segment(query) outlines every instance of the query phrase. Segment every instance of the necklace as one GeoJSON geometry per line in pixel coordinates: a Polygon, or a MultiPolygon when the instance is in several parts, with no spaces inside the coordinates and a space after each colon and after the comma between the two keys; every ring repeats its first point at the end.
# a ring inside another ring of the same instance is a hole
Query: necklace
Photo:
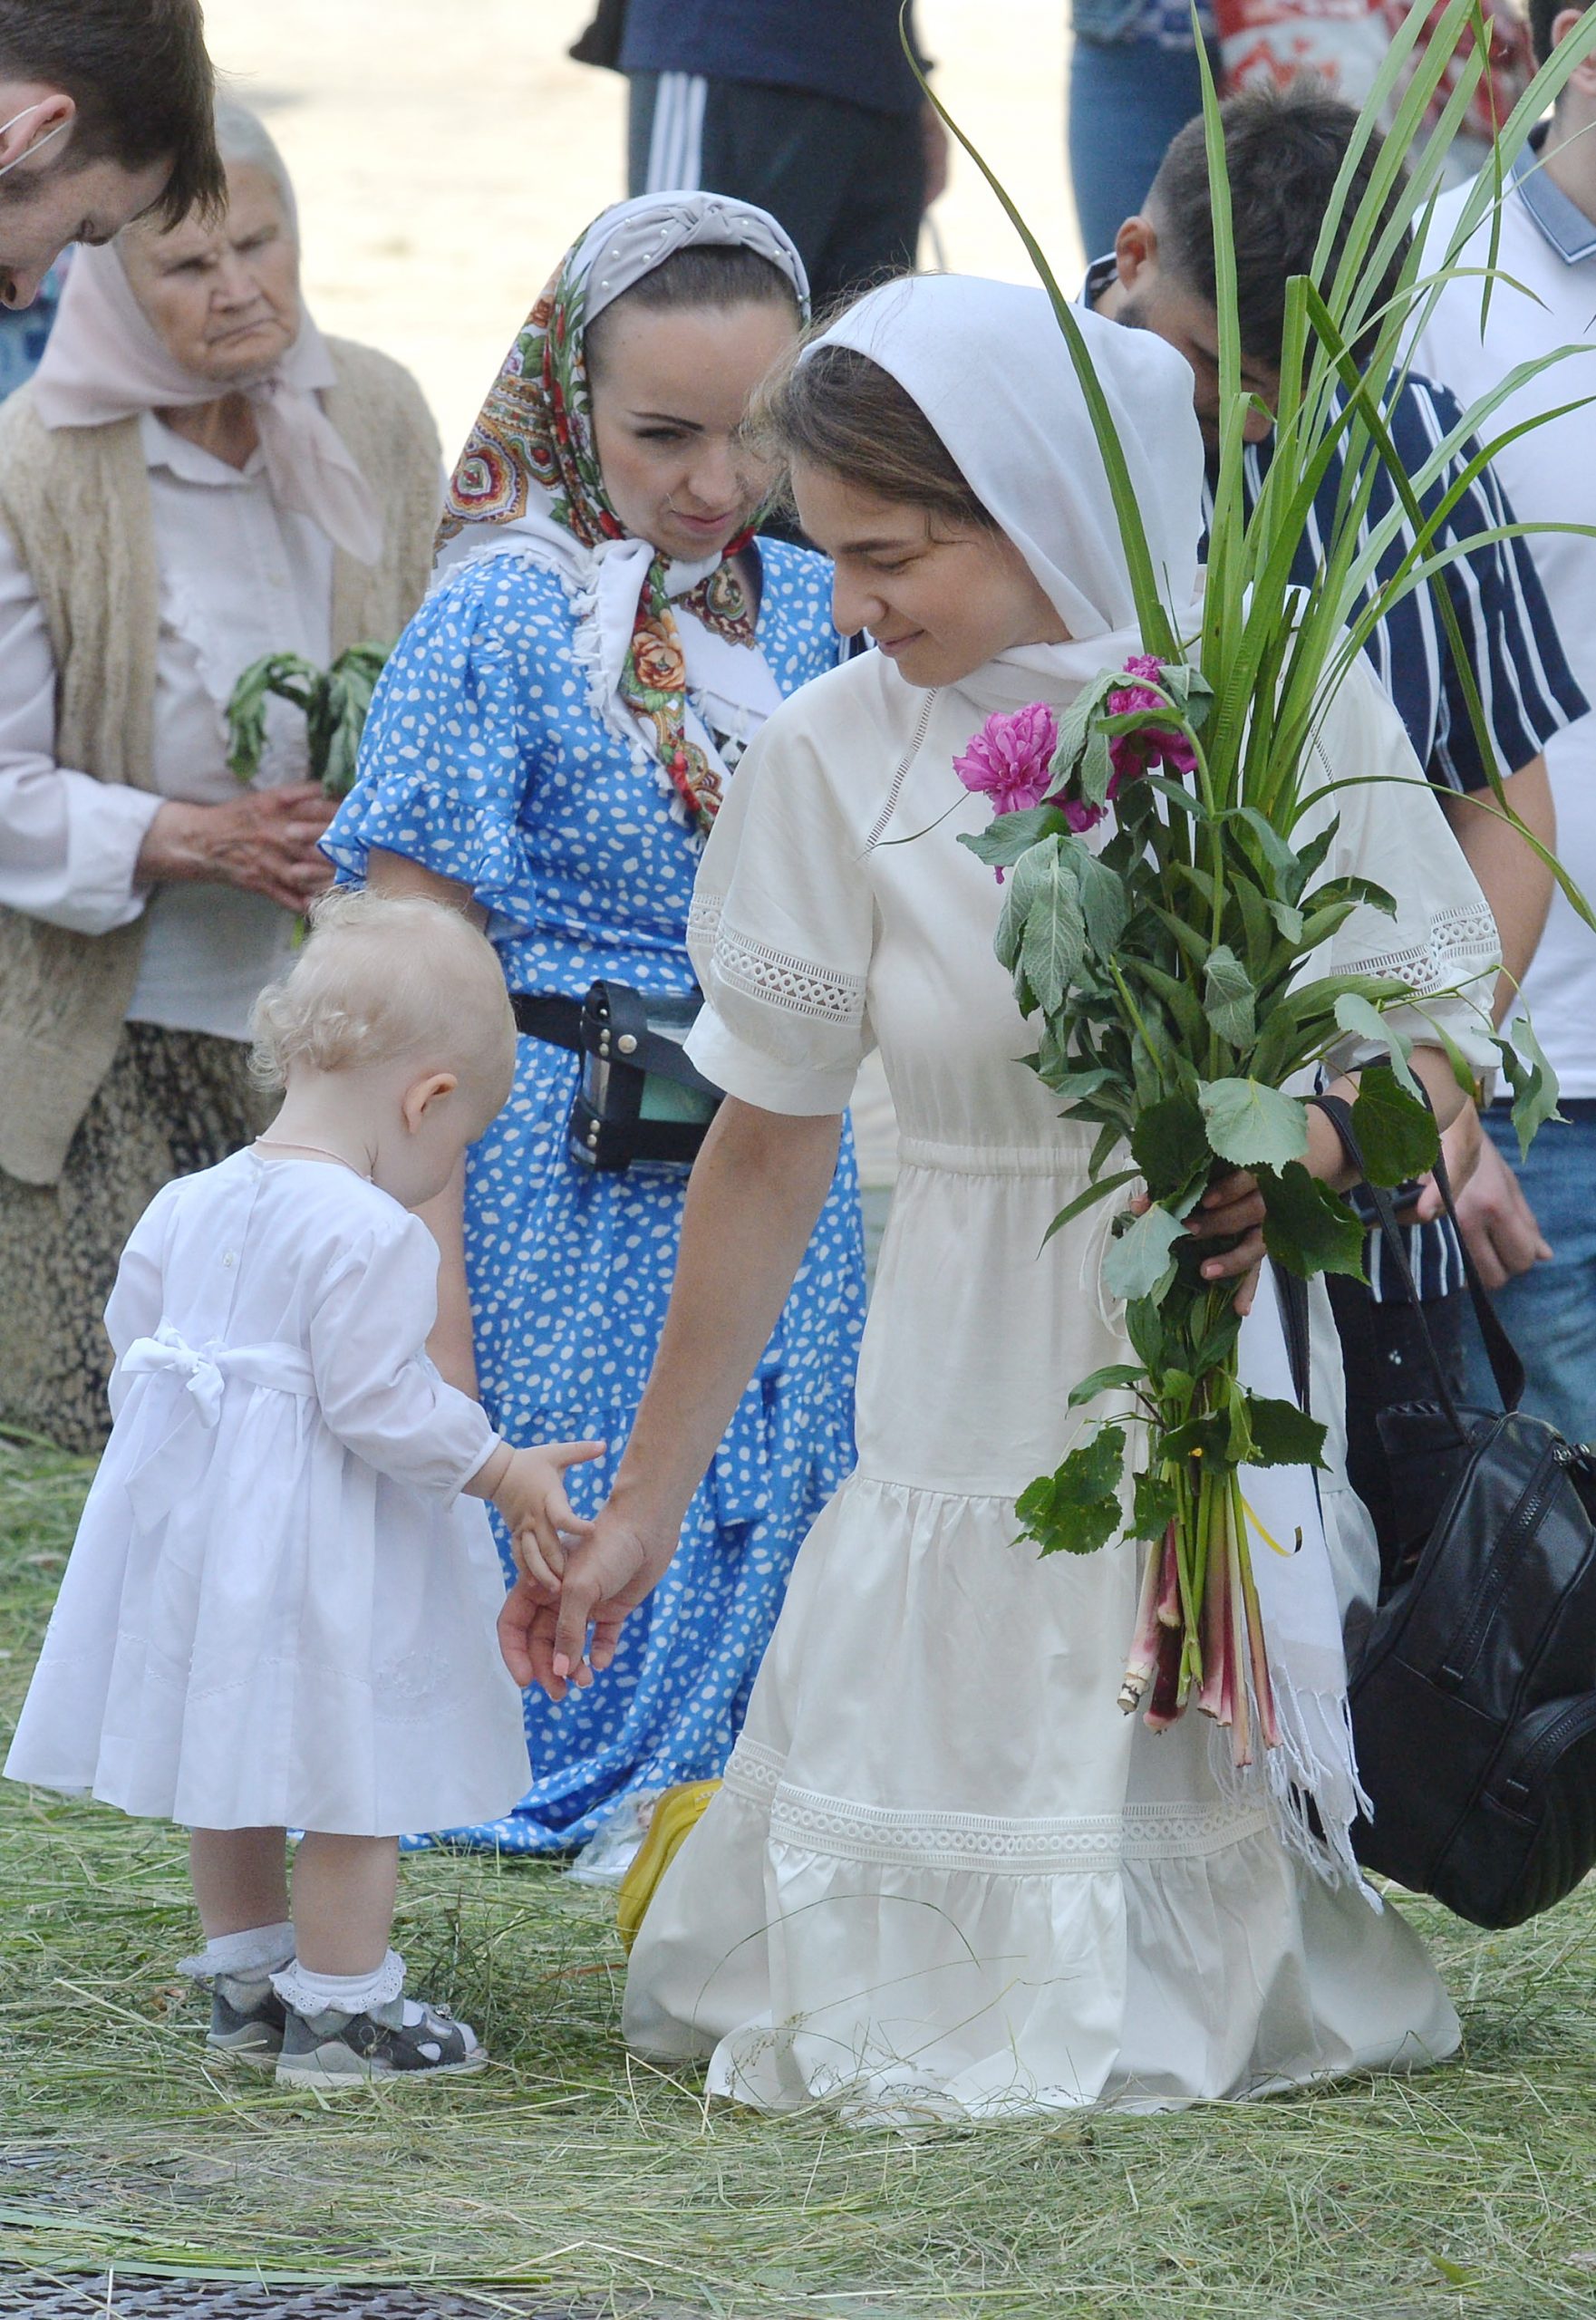
{"type": "Polygon", "coordinates": [[[262,1135],[255,1139],[255,1146],[311,1154],[326,1158],[343,1166],[363,1180],[370,1181],[370,1169],[360,1170],[345,1155],[324,1147],[298,1140],[278,1139],[262,1135]]]}

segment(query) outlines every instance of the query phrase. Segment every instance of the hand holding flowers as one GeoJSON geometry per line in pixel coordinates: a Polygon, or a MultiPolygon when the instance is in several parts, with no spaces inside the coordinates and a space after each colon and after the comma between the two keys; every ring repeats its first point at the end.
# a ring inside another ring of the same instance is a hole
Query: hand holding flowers
{"type": "Polygon", "coordinates": [[[1407,1035],[1380,1010],[1413,996],[1395,977],[1320,972],[1317,955],[1356,909],[1391,912],[1389,896],[1363,878],[1325,875],[1337,824],[1300,836],[1300,807],[1283,831],[1250,803],[1237,767],[1223,777],[1203,753],[1212,694],[1198,669],[1142,654],[1100,679],[1060,718],[1038,704],[988,723],[956,764],[962,779],[997,807],[988,829],[962,841],[1008,880],[995,947],[1040,1039],[1030,1063],[1071,1116],[1098,1126],[1089,1186],[1052,1227],[1140,1179],[1146,1190],[1119,1215],[1104,1267],[1105,1286],[1125,1300],[1130,1359],[1076,1384],[1070,1408],[1119,1396],[1122,1408],[1018,1500],[1019,1522],[1044,1553],[1092,1552],[1126,1529],[1149,1544],[1141,1613],[1120,1701],[1163,1726],[1194,1700],[1229,1729],[1238,1764],[1276,1736],[1272,1683],[1251,1565],[1240,1476],[1246,1466],[1319,1464],[1325,1428],[1292,1403],[1248,1392],[1238,1376],[1239,1333],[1262,1254],[1297,1276],[1361,1270],[1362,1230],[1337,1196],[1345,1171],[1334,1131],[1284,1086],[1352,1039],[1385,1048],[1391,1065],[1347,1084],[1373,1178],[1392,1184],[1433,1165],[1438,1138],[1407,1035]],[[1127,1418],[1145,1448],[1126,1477],[1127,1418]]]}

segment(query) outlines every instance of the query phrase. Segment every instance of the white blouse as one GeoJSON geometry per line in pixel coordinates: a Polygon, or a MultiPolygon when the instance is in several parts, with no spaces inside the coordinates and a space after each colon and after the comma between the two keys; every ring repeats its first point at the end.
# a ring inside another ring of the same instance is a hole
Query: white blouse
{"type": "MultiPolygon", "coordinates": [[[[288,961],[294,918],[265,897],[208,881],[138,886],[134,870],[146,831],[163,799],[222,805],[239,794],[227,760],[226,704],[242,671],[268,652],[295,651],[323,665],[330,656],[334,546],[315,521],[276,506],[259,451],[237,470],[146,414],[140,423],[150,478],[160,594],[155,699],[153,793],[105,783],[56,762],[55,665],[39,597],[11,539],[0,530],[0,904],[86,934],[105,933],[146,914],[147,936],[129,1020],[242,1039],[256,993],[288,961]]],[[[261,787],[305,779],[307,763],[304,718],[285,702],[271,702],[261,787]]]]}

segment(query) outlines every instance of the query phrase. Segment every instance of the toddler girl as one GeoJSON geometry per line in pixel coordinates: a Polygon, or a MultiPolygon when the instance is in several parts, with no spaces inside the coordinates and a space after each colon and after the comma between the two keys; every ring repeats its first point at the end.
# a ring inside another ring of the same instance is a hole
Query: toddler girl
{"type": "Polygon", "coordinates": [[[488,1822],[514,1806],[527,1778],[520,1701],[495,1646],[503,1580],[482,1500],[492,1499],[532,1568],[559,1569],[566,1538],[585,1535],[564,1494],[563,1470],[601,1445],[511,1449],[475,1403],[443,1381],[424,1350],[436,1311],[437,1247],[412,1209],[440,1193],[510,1089],[516,1033],[492,948],[458,912],[433,902],[343,892],[324,901],[292,973],[261,996],[255,1019],[259,1065],[286,1087],[282,1110],[253,1147],[160,1192],[129,1240],[105,1319],[117,1359],[110,1393],[115,1420],[5,1769],[9,1776],[185,1823],[206,1949],[184,1968],[213,1984],[211,2044],[298,2085],[476,2070],[488,2059],[469,2026],[402,1993],[403,1962],[389,1947],[400,1832],[488,1822]],[[301,1829],[289,1908],[285,1829],[301,1829]]]}

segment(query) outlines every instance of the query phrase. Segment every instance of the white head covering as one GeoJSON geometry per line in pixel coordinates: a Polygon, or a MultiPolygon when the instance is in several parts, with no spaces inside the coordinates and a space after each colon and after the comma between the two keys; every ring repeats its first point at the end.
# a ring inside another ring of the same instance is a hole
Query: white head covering
{"type": "Polygon", "coordinates": [[[323,409],[318,395],[336,384],[337,373],[327,344],[305,309],[294,343],[266,372],[230,389],[189,370],[171,356],[137,301],[114,244],[80,248],[69,271],[59,313],[33,385],[35,410],[47,430],[105,426],[141,412],[200,406],[233,391],[244,393],[254,413],[270,486],[279,505],[316,520],[335,544],[366,565],[374,563],[382,546],[382,512],[370,485],[323,409]]]}
{"type": "MultiPolygon", "coordinates": [[[[1069,645],[1024,648],[991,667],[1014,669],[1017,698],[1036,698],[1023,690],[1028,672],[1084,682],[1140,648],[1135,605],[1109,482],[1075,367],[1048,295],[1040,289],[968,277],[928,276],[893,281],[865,296],[813,343],[853,348],[888,372],[921,410],[978,498],[1021,555],[1069,632],[1069,645]]],[[[1203,518],[1204,456],[1189,364],[1162,339],[1082,311],[1079,316],[1135,488],[1162,597],[1179,629],[1194,625],[1203,518]]]]}

